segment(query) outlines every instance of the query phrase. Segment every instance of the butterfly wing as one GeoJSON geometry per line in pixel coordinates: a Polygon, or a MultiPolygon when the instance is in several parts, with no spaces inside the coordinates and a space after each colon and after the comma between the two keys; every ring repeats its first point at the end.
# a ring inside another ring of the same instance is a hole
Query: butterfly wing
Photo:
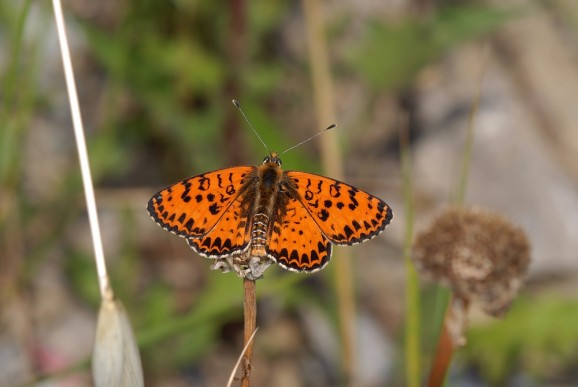
{"type": "MultiPolygon", "coordinates": [[[[161,190],[150,199],[147,209],[152,219],[164,229],[186,238],[201,238],[208,234],[218,223],[223,222],[224,231],[229,229],[237,207],[229,215],[229,209],[239,196],[244,183],[254,172],[254,167],[245,166],[224,169],[211,172],[192,177],[161,190]]],[[[220,243],[226,243],[222,239],[220,243]]]]}
{"type": "Polygon", "coordinates": [[[246,213],[242,207],[242,194],[234,199],[222,216],[212,229],[200,238],[187,238],[187,242],[192,249],[200,255],[209,258],[221,258],[243,253],[249,246],[250,237],[249,228],[249,224],[246,213]]]}
{"type": "Polygon", "coordinates": [[[266,250],[269,256],[285,269],[298,272],[304,271],[313,272],[320,270],[329,262],[331,255],[331,244],[325,237],[316,223],[302,204],[296,199],[289,199],[275,219],[273,226],[270,231],[266,250]]]}
{"type": "Polygon", "coordinates": [[[392,209],[382,200],[348,184],[322,176],[296,171],[287,171],[285,176],[294,183],[299,194],[301,202],[325,236],[333,243],[339,245],[352,245],[371,238],[381,233],[390,222],[393,217],[392,209]]]}

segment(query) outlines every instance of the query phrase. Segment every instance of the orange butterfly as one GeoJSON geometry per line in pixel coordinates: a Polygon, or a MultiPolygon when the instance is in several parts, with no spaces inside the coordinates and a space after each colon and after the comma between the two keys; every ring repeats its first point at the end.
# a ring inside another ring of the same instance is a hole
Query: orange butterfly
{"type": "Polygon", "coordinates": [[[281,160],[274,151],[264,159],[262,166],[242,166],[218,170],[186,179],[156,193],[148,202],[148,210],[153,220],[166,230],[185,238],[192,249],[200,255],[226,261],[216,266],[226,270],[233,269],[241,276],[256,280],[273,261],[286,269],[297,272],[314,272],[323,268],[330,260],[333,245],[351,245],[365,241],[381,233],[394,217],[391,208],[380,199],[343,182],[309,173],[294,171],[282,171],[281,160]]]}

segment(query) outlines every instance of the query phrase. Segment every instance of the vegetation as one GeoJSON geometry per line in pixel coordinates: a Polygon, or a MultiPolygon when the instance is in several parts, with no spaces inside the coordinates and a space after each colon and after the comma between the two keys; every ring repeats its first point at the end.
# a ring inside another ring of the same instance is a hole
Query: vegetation
{"type": "MultiPolygon", "coordinates": [[[[128,0],[108,7],[73,1],[67,11],[68,32],[73,42],[73,56],[110,274],[117,297],[123,301],[136,333],[147,379],[153,382],[180,377],[200,386],[216,375],[225,381],[242,346],[242,284],[235,275],[210,272],[209,263],[188,251],[185,242],[161,233],[146,217],[145,202],[158,188],[191,175],[239,163],[258,164],[266,152],[229,101],[239,99],[248,117],[271,149],[284,150],[317,130],[314,113],[301,6],[293,1],[242,2],[236,7],[217,2],[150,1],[128,0]],[[231,356],[232,363],[217,363],[223,353],[231,356]]],[[[0,268],[0,306],[16,308],[26,321],[33,321],[43,290],[44,279],[66,294],[57,309],[61,314],[98,311],[99,295],[80,180],[60,64],[52,34],[52,9],[45,2],[0,2],[0,78],[0,268]]],[[[347,126],[364,127],[381,97],[401,101],[410,93],[418,75],[445,55],[470,42],[486,38],[521,13],[471,5],[455,5],[389,19],[382,15],[328,14],[326,20],[334,80],[341,91],[355,83],[363,92],[368,104],[347,118],[347,126]]],[[[475,367],[488,383],[505,383],[516,371],[544,381],[566,374],[577,364],[578,320],[576,301],[552,297],[523,295],[505,320],[474,324],[467,332],[468,345],[456,355],[463,367],[475,367]]],[[[313,359],[318,353],[305,327],[311,315],[322,315],[334,338],[339,336],[331,266],[323,272],[309,277],[271,268],[257,286],[260,328],[253,356],[264,362],[299,356],[321,370],[328,365],[313,359]],[[309,345],[303,351],[282,348],[273,341],[259,344],[259,335],[288,320],[297,342],[309,345]]],[[[430,286],[423,287],[406,308],[420,318],[421,325],[411,320],[422,353],[414,353],[422,375],[427,374],[437,330],[429,322],[438,306],[430,286]]],[[[284,155],[284,165],[293,169],[322,173],[313,142],[284,155]]],[[[7,335],[16,337],[15,341],[42,345],[32,322],[16,333],[14,318],[6,317],[7,335]]],[[[26,381],[64,377],[61,372],[45,368],[34,359],[26,381]]],[[[391,384],[405,385],[402,339],[395,340],[398,367],[389,378],[391,384]]],[[[327,135],[341,136],[346,157],[357,158],[354,135],[334,130],[327,135]]],[[[396,256],[375,255],[362,258],[403,260],[404,248],[402,243],[383,249],[396,256]]],[[[67,360],[65,372],[87,367],[87,355],[67,360]]],[[[396,142],[396,131],[389,131],[378,152],[396,142]]],[[[338,384],[344,375],[329,371],[327,385],[338,384]]],[[[355,295],[364,294],[363,283],[356,283],[355,295]]],[[[386,329],[382,330],[401,337],[403,329],[386,329]]],[[[305,381],[308,367],[295,368],[305,381]]],[[[412,201],[409,182],[402,194],[412,201]]],[[[397,123],[372,123],[379,128],[397,123]]],[[[395,151],[388,161],[397,163],[395,151]]],[[[419,211],[408,204],[416,218],[419,211]]]]}

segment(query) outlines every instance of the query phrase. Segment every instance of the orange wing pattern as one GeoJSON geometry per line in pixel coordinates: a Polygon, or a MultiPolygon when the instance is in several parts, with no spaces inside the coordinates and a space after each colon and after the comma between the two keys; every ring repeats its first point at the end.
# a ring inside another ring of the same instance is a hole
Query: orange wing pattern
{"type": "Polygon", "coordinates": [[[352,245],[371,238],[379,234],[390,222],[393,217],[391,209],[387,204],[378,198],[345,183],[332,179],[313,174],[295,171],[286,171],[286,176],[294,182],[302,203],[323,233],[333,243],[339,245],[352,245]]]}
{"type": "Polygon", "coordinates": [[[302,271],[313,272],[320,270],[329,262],[331,255],[331,244],[321,232],[318,226],[301,203],[297,200],[293,199],[288,202],[282,214],[275,221],[271,228],[266,249],[269,256],[285,269],[298,272],[302,271]]]}
{"type": "Polygon", "coordinates": [[[200,238],[187,238],[187,242],[193,250],[202,256],[209,258],[219,258],[243,253],[249,246],[250,237],[249,228],[249,223],[246,215],[244,215],[241,206],[242,202],[240,196],[231,203],[215,226],[206,234],[200,238]]]}
{"type": "MultiPolygon", "coordinates": [[[[150,199],[147,209],[153,220],[166,230],[187,238],[201,238],[211,231],[223,216],[225,220],[222,227],[232,228],[231,222],[240,220],[237,215],[227,214],[229,218],[224,215],[238,196],[244,181],[256,168],[247,166],[223,169],[203,174],[183,180],[157,193],[150,199]]],[[[226,251],[225,241],[220,242],[221,246],[216,250],[216,239],[209,243],[208,251],[226,251]]],[[[201,243],[207,243],[207,239],[203,238],[201,243]]],[[[205,251],[200,246],[198,251],[205,251]]],[[[231,240],[231,250],[233,245],[231,240]]]]}

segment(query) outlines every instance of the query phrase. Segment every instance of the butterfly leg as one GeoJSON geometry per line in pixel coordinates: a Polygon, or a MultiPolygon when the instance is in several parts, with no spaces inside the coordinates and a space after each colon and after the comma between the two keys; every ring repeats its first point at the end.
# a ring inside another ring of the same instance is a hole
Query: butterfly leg
{"type": "Polygon", "coordinates": [[[226,273],[231,271],[234,270],[232,264],[232,262],[229,262],[227,258],[222,258],[224,259],[216,259],[215,261],[210,267],[211,270],[218,270],[222,272],[222,273],[226,273]]]}
{"type": "Polygon", "coordinates": [[[255,280],[263,277],[265,270],[274,262],[270,259],[263,260],[259,257],[252,257],[249,262],[249,272],[245,277],[251,280],[255,280]]]}
{"type": "Polygon", "coordinates": [[[228,257],[224,257],[215,259],[215,263],[210,266],[211,270],[218,270],[224,273],[234,271],[239,277],[244,278],[249,270],[246,265],[239,261],[239,257],[230,256],[228,257]]]}
{"type": "Polygon", "coordinates": [[[234,271],[239,277],[251,280],[256,280],[262,278],[265,270],[274,262],[268,258],[264,260],[260,257],[249,257],[245,255],[240,256],[232,256],[216,259],[214,263],[210,266],[211,270],[218,270],[224,273],[234,271]]]}

